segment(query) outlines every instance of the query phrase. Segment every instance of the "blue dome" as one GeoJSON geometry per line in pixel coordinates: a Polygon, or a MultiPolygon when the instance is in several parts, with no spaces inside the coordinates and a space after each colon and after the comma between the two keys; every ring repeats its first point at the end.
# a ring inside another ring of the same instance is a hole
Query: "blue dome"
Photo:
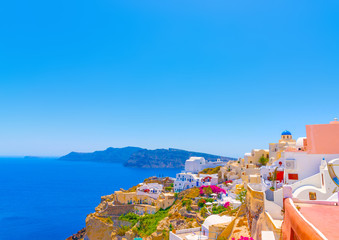
{"type": "Polygon", "coordinates": [[[281,135],[292,135],[289,131],[285,130],[286,131],[283,131],[281,135]]]}

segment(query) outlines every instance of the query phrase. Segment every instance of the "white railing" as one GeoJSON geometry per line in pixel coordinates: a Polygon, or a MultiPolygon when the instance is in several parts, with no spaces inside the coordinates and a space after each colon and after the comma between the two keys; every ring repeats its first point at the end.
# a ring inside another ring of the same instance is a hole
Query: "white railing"
{"type": "Polygon", "coordinates": [[[177,234],[190,233],[191,233],[195,232],[200,231],[200,227],[196,227],[198,228],[193,228],[178,230],[176,232],[177,234]]]}

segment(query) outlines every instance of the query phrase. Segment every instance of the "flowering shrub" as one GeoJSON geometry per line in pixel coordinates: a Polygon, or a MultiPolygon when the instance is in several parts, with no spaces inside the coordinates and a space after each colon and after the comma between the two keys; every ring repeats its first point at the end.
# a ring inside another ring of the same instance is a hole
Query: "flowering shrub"
{"type": "Polygon", "coordinates": [[[229,208],[230,206],[230,202],[226,202],[224,205],[224,208],[229,208]]]}
{"type": "Polygon", "coordinates": [[[222,193],[226,194],[226,191],[223,189],[217,186],[213,185],[211,186],[202,186],[198,189],[200,189],[200,194],[203,195],[204,193],[203,189],[206,188],[210,187],[213,193],[222,193]]]}
{"type": "MultiPolygon", "coordinates": [[[[238,240],[255,240],[251,237],[247,237],[241,236],[238,240]]],[[[232,240],[236,240],[235,238],[232,238],[232,240]]]]}
{"type": "Polygon", "coordinates": [[[198,206],[201,207],[203,207],[205,205],[206,201],[205,199],[200,199],[198,202],[198,206]]]}

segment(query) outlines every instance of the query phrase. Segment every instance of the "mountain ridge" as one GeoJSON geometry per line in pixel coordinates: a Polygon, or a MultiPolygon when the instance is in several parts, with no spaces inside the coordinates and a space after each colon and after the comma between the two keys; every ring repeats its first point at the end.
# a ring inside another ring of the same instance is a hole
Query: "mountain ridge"
{"type": "Polygon", "coordinates": [[[158,149],[152,150],[136,147],[130,147],[116,148],[110,147],[105,150],[92,152],[90,153],[72,152],[66,155],[59,158],[59,160],[70,161],[88,161],[95,162],[118,163],[122,163],[125,167],[142,168],[180,168],[184,167],[185,161],[190,157],[194,156],[199,157],[203,157],[209,161],[215,161],[218,159],[225,161],[234,160],[234,158],[221,156],[210,154],[198,152],[189,151],[178,149],[173,148],[165,149],[158,149]]]}

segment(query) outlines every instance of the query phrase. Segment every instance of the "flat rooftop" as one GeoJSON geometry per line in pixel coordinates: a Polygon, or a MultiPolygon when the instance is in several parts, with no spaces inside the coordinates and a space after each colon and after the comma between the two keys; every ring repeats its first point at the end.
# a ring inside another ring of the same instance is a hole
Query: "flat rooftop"
{"type": "Polygon", "coordinates": [[[195,231],[183,233],[177,233],[176,235],[182,239],[189,240],[207,240],[208,238],[208,237],[203,235],[200,230],[197,230],[195,231]]]}
{"type": "Polygon", "coordinates": [[[326,237],[330,240],[335,240],[339,239],[339,206],[329,205],[312,204],[298,203],[294,204],[300,206],[300,213],[326,237]]]}

